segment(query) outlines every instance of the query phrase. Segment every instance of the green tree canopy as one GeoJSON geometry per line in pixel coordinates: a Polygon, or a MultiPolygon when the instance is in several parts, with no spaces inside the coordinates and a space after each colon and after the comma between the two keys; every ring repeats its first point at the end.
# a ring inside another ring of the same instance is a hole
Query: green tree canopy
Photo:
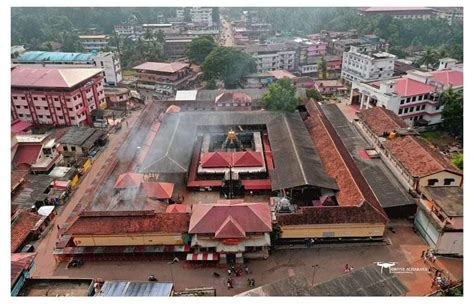
{"type": "Polygon", "coordinates": [[[311,98],[317,101],[322,101],[323,99],[323,97],[319,91],[315,89],[307,89],[306,92],[306,96],[307,98],[311,98]]]}
{"type": "Polygon", "coordinates": [[[267,110],[276,111],[281,111],[294,112],[299,104],[299,100],[295,95],[296,89],[292,81],[286,77],[279,80],[274,84],[270,85],[269,90],[262,98],[264,106],[267,110]]]}
{"type": "Polygon", "coordinates": [[[256,66],[254,59],[247,54],[233,48],[223,47],[215,47],[205,59],[202,68],[204,73],[204,77],[206,80],[217,79],[222,79],[226,88],[235,88],[239,84],[241,77],[249,73],[255,72],[256,66]]]}
{"type": "Polygon", "coordinates": [[[463,91],[454,91],[451,87],[441,94],[440,102],[443,106],[442,115],[443,120],[442,124],[444,129],[449,133],[462,139],[463,135],[463,91]]]}
{"type": "Polygon", "coordinates": [[[462,170],[463,168],[463,153],[461,153],[457,154],[452,160],[452,163],[457,167],[462,170]]]}
{"type": "Polygon", "coordinates": [[[206,58],[217,45],[216,44],[211,36],[206,35],[193,39],[187,47],[186,54],[190,61],[197,64],[202,64],[206,58]]]}

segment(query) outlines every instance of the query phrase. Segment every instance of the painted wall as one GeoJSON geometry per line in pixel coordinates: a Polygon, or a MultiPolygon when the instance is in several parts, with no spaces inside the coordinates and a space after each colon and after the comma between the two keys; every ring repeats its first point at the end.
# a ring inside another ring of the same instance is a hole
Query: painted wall
{"type": "Polygon", "coordinates": [[[121,246],[144,245],[182,245],[184,244],[182,235],[179,233],[170,233],[168,234],[141,234],[119,235],[80,235],[74,236],[74,242],[76,246],[121,246]]]}
{"type": "Polygon", "coordinates": [[[437,244],[436,248],[436,252],[440,254],[454,254],[462,256],[463,254],[463,231],[459,232],[444,232],[440,237],[437,244]]]}
{"type": "Polygon", "coordinates": [[[420,189],[420,186],[427,186],[428,184],[428,180],[431,179],[438,179],[438,182],[432,186],[444,186],[444,179],[449,178],[450,178],[454,179],[454,183],[453,181],[449,186],[461,186],[462,182],[462,176],[458,175],[445,171],[444,171],[432,175],[421,178],[420,177],[418,189],[420,189]]]}
{"type": "Polygon", "coordinates": [[[310,238],[333,237],[378,237],[383,236],[385,227],[385,225],[383,224],[360,223],[362,224],[338,224],[316,225],[301,225],[281,226],[281,238],[310,238]]]}

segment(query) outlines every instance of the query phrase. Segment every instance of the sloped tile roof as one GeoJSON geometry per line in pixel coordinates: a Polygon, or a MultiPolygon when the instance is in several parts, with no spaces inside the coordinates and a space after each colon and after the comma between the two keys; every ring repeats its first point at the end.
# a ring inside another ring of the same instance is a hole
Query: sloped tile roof
{"type": "Polygon", "coordinates": [[[173,193],[174,185],[173,183],[157,182],[143,182],[142,184],[143,188],[146,193],[147,197],[151,198],[160,199],[167,199],[171,198],[173,193]]]}
{"type": "Polygon", "coordinates": [[[419,177],[427,176],[442,171],[450,171],[462,175],[462,173],[442,155],[421,138],[418,138],[408,135],[385,141],[385,145],[395,157],[406,169],[412,176],[419,177]]]}
{"type": "Polygon", "coordinates": [[[247,151],[243,152],[236,152],[232,153],[232,163],[234,167],[259,167],[263,165],[263,158],[261,153],[253,151],[247,151]]]}
{"type": "Polygon", "coordinates": [[[463,72],[454,70],[440,70],[442,71],[437,71],[431,72],[432,76],[433,76],[433,80],[447,86],[451,85],[455,87],[463,86],[463,72]]]}
{"type": "Polygon", "coordinates": [[[407,123],[393,112],[389,110],[379,107],[374,107],[369,109],[363,110],[357,113],[359,117],[368,127],[368,128],[378,136],[382,136],[384,132],[391,132],[399,128],[406,128],[410,126],[407,123]]]}
{"type": "Polygon", "coordinates": [[[106,235],[126,233],[153,233],[157,232],[168,233],[182,233],[187,232],[189,226],[190,214],[186,213],[160,213],[140,215],[125,211],[107,212],[96,211],[92,216],[88,216],[80,215],[74,223],[69,227],[65,233],[73,235],[89,235],[102,234],[106,235]]]}
{"type": "Polygon", "coordinates": [[[172,204],[168,206],[167,207],[165,212],[168,213],[191,213],[191,207],[190,205],[182,204],[172,204]]]}
{"type": "Polygon", "coordinates": [[[415,80],[404,77],[395,80],[395,86],[394,91],[399,95],[403,97],[406,96],[411,96],[425,94],[432,92],[434,90],[432,86],[423,83],[415,80]]]}
{"type": "Polygon", "coordinates": [[[245,233],[268,232],[272,231],[271,213],[270,208],[268,203],[246,203],[241,200],[222,200],[212,204],[197,204],[193,205],[189,229],[189,233],[202,233],[207,234],[212,233],[216,233],[220,230],[224,233],[227,229],[231,230],[230,228],[220,229],[227,220],[230,215],[232,217],[234,224],[237,223],[245,233]]]}
{"type": "Polygon", "coordinates": [[[201,165],[204,169],[205,168],[229,167],[232,163],[232,153],[228,152],[209,152],[207,153],[203,153],[201,157],[201,165]]]}
{"type": "Polygon", "coordinates": [[[31,232],[31,231],[35,226],[42,218],[42,216],[35,214],[25,210],[19,210],[14,216],[11,223],[11,251],[12,253],[18,250],[21,245],[27,238],[31,232]]]}
{"type": "Polygon", "coordinates": [[[34,261],[35,257],[36,257],[37,253],[33,252],[34,253],[15,253],[11,255],[11,287],[13,287],[23,272],[24,271],[29,269],[34,261]]]}
{"type": "Polygon", "coordinates": [[[246,235],[245,231],[233,217],[229,215],[219,228],[215,233],[215,237],[218,238],[244,238],[246,235]]]}
{"type": "Polygon", "coordinates": [[[118,178],[114,186],[114,188],[118,189],[133,188],[139,188],[143,180],[143,174],[129,172],[127,173],[121,174],[118,178]]]}

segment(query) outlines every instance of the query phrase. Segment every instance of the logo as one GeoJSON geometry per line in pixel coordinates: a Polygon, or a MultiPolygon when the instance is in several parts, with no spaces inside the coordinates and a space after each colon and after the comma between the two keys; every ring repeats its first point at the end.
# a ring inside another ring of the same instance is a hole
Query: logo
{"type": "Polygon", "coordinates": [[[391,274],[391,267],[395,266],[396,262],[376,262],[377,266],[381,267],[381,272],[382,274],[384,269],[388,269],[388,270],[391,274]]]}
{"type": "Polygon", "coordinates": [[[386,269],[387,269],[389,273],[399,273],[397,274],[404,273],[425,272],[429,272],[429,269],[425,267],[393,267],[399,262],[375,262],[375,264],[381,268],[381,273],[383,273],[385,268],[386,269]]]}

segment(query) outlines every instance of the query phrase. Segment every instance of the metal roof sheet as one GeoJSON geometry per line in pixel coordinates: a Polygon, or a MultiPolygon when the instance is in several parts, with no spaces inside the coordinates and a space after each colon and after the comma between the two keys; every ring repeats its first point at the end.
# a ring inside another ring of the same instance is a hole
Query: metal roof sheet
{"type": "Polygon", "coordinates": [[[173,288],[173,283],[166,283],[144,282],[110,281],[105,281],[100,291],[97,296],[113,297],[114,296],[136,296],[167,297],[171,295],[173,288]]]}
{"type": "Polygon", "coordinates": [[[78,53],[56,52],[33,51],[29,51],[18,57],[14,61],[19,63],[28,62],[40,62],[38,61],[45,62],[93,62],[94,58],[95,58],[96,54],[90,53],[78,53]]]}

